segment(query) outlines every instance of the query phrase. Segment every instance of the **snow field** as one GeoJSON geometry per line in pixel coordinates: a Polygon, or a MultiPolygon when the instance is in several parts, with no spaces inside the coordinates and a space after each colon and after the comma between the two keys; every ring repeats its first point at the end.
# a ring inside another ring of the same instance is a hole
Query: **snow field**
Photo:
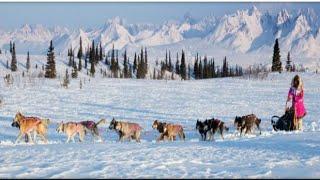
{"type": "Polygon", "coordinates": [[[24,78],[18,83],[8,87],[0,80],[1,92],[4,102],[0,109],[0,177],[7,178],[29,178],[33,177],[52,178],[88,177],[95,178],[109,177],[136,178],[167,178],[171,177],[180,178],[206,178],[223,177],[238,178],[242,177],[255,178],[264,178],[268,177],[277,178],[310,178],[319,177],[320,152],[319,148],[320,134],[318,103],[320,98],[319,75],[307,73],[300,74],[305,83],[305,102],[308,113],[304,120],[304,132],[273,132],[270,123],[271,115],[283,115],[285,101],[291,78],[295,74],[287,73],[280,74],[270,74],[266,80],[249,80],[241,78],[230,78],[190,81],[164,81],[121,79],[104,79],[96,78],[86,82],[80,90],[78,80],[72,80],[69,89],[61,88],[58,80],[50,80],[36,79],[30,84],[24,78]],[[13,118],[18,109],[26,115],[49,118],[53,123],[49,125],[48,137],[49,144],[38,143],[34,145],[22,143],[15,145],[14,142],[19,130],[10,126],[13,118]],[[66,135],[56,133],[57,123],[61,121],[73,121],[92,120],[97,121],[102,118],[107,118],[107,124],[99,127],[101,133],[103,137],[103,142],[94,142],[90,135],[86,137],[84,143],[65,143],[66,135]],[[226,133],[223,141],[217,133],[215,142],[205,142],[199,141],[199,135],[194,128],[197,119],[203,120],[212,117],[218,118],[224,121],[231,131],[226,133]],[[139,123],[143,128],[142,143],[129,142],[119,143],[116,133],[107,129],[110,122],[113,117],[119,120],[139,123]],[[186,132],[186,142],[154,142],[158,134],[151,126],[154,119],[163,121],[182,124],[186,132]],[[239,137],[233,126],[233,120],[236,115],[244,115],[253,113],[262,119],[262,135],[256,134],[239,137]]]}

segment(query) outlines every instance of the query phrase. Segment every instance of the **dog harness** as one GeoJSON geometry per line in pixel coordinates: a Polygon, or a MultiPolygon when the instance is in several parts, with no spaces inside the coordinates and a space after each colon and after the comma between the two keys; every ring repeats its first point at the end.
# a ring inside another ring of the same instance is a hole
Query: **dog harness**
{"type": "Polygon", "coordinates": [[[213,127],[219,127],[221,123],[221,121],[217,119],[214,119],[212,122],[213,127]]]}
{"type": "Polygon", "coordinates": [[[82,121],[81,124],[82,124],[89,129],[93,128],[95,123],[94,121],[82,121]]]}
{"type": "MultiPolygon", "coordinates": [[[[35,117],[24,117],[24,120],[36,120],[36,125],[37,125],[41,123],[41,120],[39,118],[35,117]]],[[[29,132],[33,130],[35,128],[33,127],[28,127],[30,128],[26,129],[26,132],[29,132]]]]}
{"type": "Polygon", "coordinates": [[[141,127],[137,124],[132,124],[131,129],[131,130],[135,132],[136,131],[140,131],[141,129],[141,127]]]}

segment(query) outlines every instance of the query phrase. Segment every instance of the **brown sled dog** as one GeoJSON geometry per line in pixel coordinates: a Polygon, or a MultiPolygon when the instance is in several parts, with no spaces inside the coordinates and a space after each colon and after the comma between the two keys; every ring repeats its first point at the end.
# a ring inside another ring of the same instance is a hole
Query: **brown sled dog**
{"type": "Polygon", "coordinates": [[[235,121],[234,119],[234,124],[236,128],[239,132],[240,129],[240,136],[241,136],[244,129],[246,129],[245,134],[246,134],[250,131],[251,134],[252,132],[253,126],[256,125],[256,126],[260,132],[261,135],[260,122],[261,124],[261,119],[259,119],[255,114],[251,114],[249,115],[248,115],[240,117],[236,116],[235,121]]]}
{"type": "MultiPolygon", "coordinates": [[[[106,120],[105,119],[101,119],[101,120],[96,123],[97,122],[91,121],[81,121],[80,123],[88,129],[85,129],[90,131],[93,136],[94,137],[96,137],[100,139],[98,140],[102,140],[102,136],[101,138],[98,128],[98,125],[103,124],[107,123],[106,122],[106,120]]],[[[88,133],[86,130],[85,133],[88,133]]]]}
{"type": "Polygon", "coordinates": [[[18,127],[20,130],[20,131],[15,143],[19,142],[22,136],[25,135],[26,137],[26,141],[28,141],[32,142],[36,140],[36,136],[39,135],[43,141],[47,143],[47,139],[46,137],[48,126],[48,125],[50,122],[50,120],[48,119],[42,119],[35,117],[27,117],[23,116],[19,111],[15,116],[11,125],[14,127],[18,127]],[[31,138],[31,133],[33,132],[34,134],[34,139],[31,138]]]}
{"type": "Polygon", "coordinates": [[[213,140],[215,138],[213,138],[216,132],[219,131],[220,134],[222,139],[224,139],[224,135],[223,137],[224,131],[229,131],[229,129],[225,124],[224,122],[218,119],[215,119],[213,118],[208,120],[210,124],[209,127],[210,129],[211,127],[212,135],[213,140]]]}
{"type": "Polygon", "coordinates": [[[141,132],[142,129],[140,125],[136,123],[123,122],[117,121],[113,118],[113,119],[110,123],[109,129],[111,130],[115,130],[118,132],[119,136],[119,141],[124,141],[124,139],[128,139],[130,140],[131,138],[136,140],[136,142],[140,142],[140,138],[141,132]]]}
{"type": "MultiPolygon", "coordinates": [[[[157,139],[157,141],[168,139],[169,139],[169,135],[168,137],[167,133],[164,132],[165,127],[167,124],[168,123],[157,121],[159,120],[155,120],[153,123],[152,127],[153,129],[157,129],[160,134],[160,135],[157,139]]],[[[174,138],[175,141],[176,136],[172,137],[174,138]]]]}
{"type": "Polygon", "coordinates": [[[75,135],[79,134],[79,140],[80,142],[84,141],[84,138],[86,130],[88,130],[85,126],[80,123],[76,122],[68,122],[66,123],[60,122],[56,130],[59,133],[64,133],[66,134],[68,138],[67,137],[66,143],[67,143],[72,139],[73,142],[75,142],[74,137],[75,135]]]}
{"type": "Polygon", "coordinates": [[[179,135],[179,136],[181,140],[185,140],[185,135],[183,131],[183,129],[181,125],[171,124],[163,123],[156,120],[155,120],[152,126],[155,129],[161,130],[162,132],[162,133],[159,131],[161,133],[157,141],[162,140],[165,138],[167,138],[172,141],[174,141],[176,136],[179,135]]]}

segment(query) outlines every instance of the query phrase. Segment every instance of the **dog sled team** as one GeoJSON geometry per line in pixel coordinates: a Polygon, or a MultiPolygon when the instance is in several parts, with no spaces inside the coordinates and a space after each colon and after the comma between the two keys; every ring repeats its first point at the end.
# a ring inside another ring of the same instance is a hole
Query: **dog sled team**
{"type": "MultiPolygon", "coordinates": [[[[302,119],[306,114],[303,100],[304,96],[303,84],[301,79],[297,74],[292,81],[285,107],[285,113],[282,117],[274,116],[271,119],[272,126],[275,131],[282,130],[289,131],[302,129],[302,119]],[[288,101],[292,101],[292,106],[288,108],[288,101]]],[[[24,137],[26,142],[35,142],[38,135],[46,144],[47,140],[47,130],[50,123],[50,119],[43,119],[36,117],[27,117],[18,112],[12,122],[12,126],[19,128],[19,133],[16,140],[16,144],[24,137]]],[[[92,121],[70,122],[60,122],[56,129],[57,132],[66,134],[67,138],[67,144],[71,140],[75,142],[74,138],[78,134],[80,142],[84,141],[85,135],[89,133],[95,138],[97,138],[102,141],[99,131],[98,126],[107,123],[107,119],[102,119],[97,122],[92,121]]],[[[129,140],[134,140],[139,143],[141,139],[141,132],[143,128],[138,124],[129,122],[117,121],[113,118],[110,123],[109,128],[110,130],[114,130],[119,136],[119,141],[129,140]]],[[[214,140],[214,136],[216,132],[220,133],[222,139],[224,139],[224,132],[229,130],[225,123],[219,119],[211,118],[204,121],[196,120],[196,129],[199,133],[203,141],[208,140],[214,140]]],[[[155,140],[160,141],[167,140],[174,141],[178,135],[180,140],[185,140],[186,137],[182,126],[178,124],[174,124],[155,120],[151,127],[159,132],[159,137],[155,140]]],[[[254,126],[261,132],[260,126],[261,120],[254,113],[240,117],[236,116],[234,120],[234,128],[240,132],[240,137],[243,133],[246,134],[253,133],[254,126]]]]}

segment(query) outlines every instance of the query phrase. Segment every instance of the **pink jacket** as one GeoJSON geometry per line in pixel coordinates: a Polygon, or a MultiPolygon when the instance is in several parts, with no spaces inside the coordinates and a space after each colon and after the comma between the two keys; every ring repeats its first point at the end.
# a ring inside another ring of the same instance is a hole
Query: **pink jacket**
{"type": "Polygon", "coordinates": [[[306,114],[306,110],[304,104],[304,92],[303,90],[299,91],[293,87],[291,87],[288,93],[288,98],[292,99],[292,107],[294,108],[296,117],[298,118],[302,118],[306,114]]]}

